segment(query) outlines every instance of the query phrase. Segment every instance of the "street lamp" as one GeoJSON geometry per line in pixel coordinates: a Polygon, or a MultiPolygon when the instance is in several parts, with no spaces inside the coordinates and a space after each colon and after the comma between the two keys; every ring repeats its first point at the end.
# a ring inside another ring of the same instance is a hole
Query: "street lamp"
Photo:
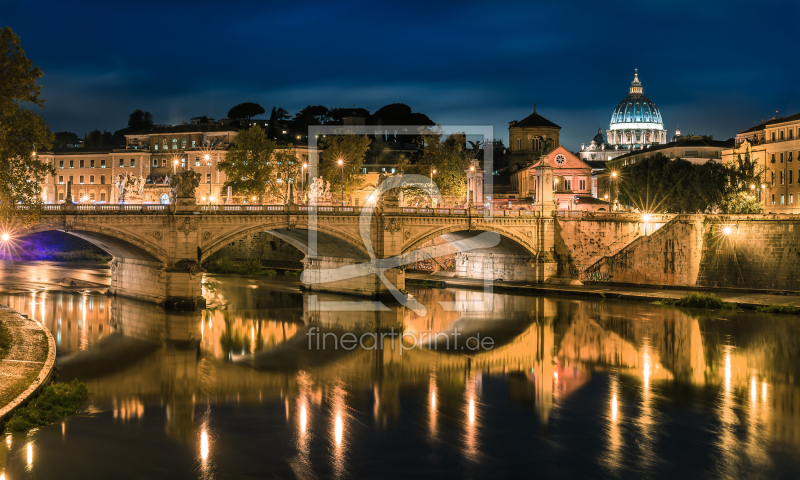
{"type": "Polygon", "coordinates": [[[177,159],[173,161],[173,174],[177,173],[176,172],[177,167],[178,163],[178,161],[177,159]]]}
{"type": "Polygon", "coordinates": [[[301,199],[305,198],[304,190],[305,178],[305,170],[306,170],[308,166],[307,162],[302,164],[301,173],[301,199]]]}
{"type": "Polygon", "coordinates": [[[11,237],[10,237],[9,233],[5,232],[4,232],[1,237],[3,242],[7,242],[9,241],[11,237]]]}
{"type": "Polygon", "coordinates": [[[614,201],[613,198],[614,188],[615,188],[614,184],[614,180],[616,180],[617,174],[616,170],[611,173],[612,180],[611,183],[611,193],[612,197],[611,198],[612,202],[614,201]]]}
{"type": "Polygon", "coordinates": [[[435,174],[437,173],[436,169],[431,169],[430,173],[431,187],[431,194],[430,192],[431,200],[431,206],[433,206],[433,188],[434,186],[432,178],[433,174],[435,174]]]}
{"type": "Polygon", "coordinates": [[[338,160],[338,164],[341,170],[342,179],[341,188],[341,198],[342,206],[344,206],[345,205],[344,200],[344,182],[343,165],[343,161],[341,158],[338,160]]]}

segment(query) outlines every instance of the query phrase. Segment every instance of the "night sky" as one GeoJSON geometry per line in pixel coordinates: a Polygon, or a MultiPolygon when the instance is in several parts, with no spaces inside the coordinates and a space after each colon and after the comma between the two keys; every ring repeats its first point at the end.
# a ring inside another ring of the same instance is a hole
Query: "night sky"
{"type": "Polygon", "coordinates": [[[0,24],[14,28],[31,60],[43,69],[44,116],[54,131],[116,130],[126,126],[129,112],[139,108],[153,112],[156,124],[175,124],[203,114],[220,120],[237,103],[253,100],[269,111],[275,105],[294,113],[310,103],[342,108],[355,105],[373,111],[389,103],[403,102],[441,124],[493,124],[496,137],[507,140],[507,122],[527,117],[536,101],[539,113],[562,127],[561,142],[573,150],[590,141],[599,126],[606,132],[614,106],[627,95],[634,68],[638,67],[645,94],[660,107],[670,138],[679,124],[682,133],[711,134],[722,140],[753,125],[756,120],[800,112],[800,43],[797,39],[800,4],[797,0],[770,2],[707,1],[569,2],[379,2],[155,1],[119,2],[97,1],[2,1],[0,24]]]}

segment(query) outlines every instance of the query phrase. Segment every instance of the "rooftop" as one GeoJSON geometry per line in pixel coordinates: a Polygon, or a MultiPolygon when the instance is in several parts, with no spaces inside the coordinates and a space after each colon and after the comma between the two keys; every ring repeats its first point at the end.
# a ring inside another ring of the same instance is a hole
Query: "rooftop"
{"type": "Polygon", "coordinates": [[[800,120],[800,113],[798,113],[785,117],[776,117],[762,122],[754,126],[740,132],[738,134],[743,134],[757,131],[765,129],[769,125],[792,121],[800,120]]]}
{"type": "Polygon", "coordinates": [[[536,127],[551,127],[560,129],[561,127],[552,122],[547,119],[536,113],[536,107],[534,104],[534,109],[532,114],[522,120],[518,122],[512,122],[513,124],[508,128],[536,127]]]}
{"type": "Polygon", "coordinates": [[[213,133],[238,132],[239,128],[228,125],[220,125],[216,124],[210,125],[190,125],[158,126],[154,126],[148,129],[138,131],[127,134],[127,136],[155,135],[160,134],[185,133],[213,133]]]}
{"type": "Polygon", "coordinates": [[[678,147],[709,147],[723,149],[734,147],[734,139],[722,140],[715,140],[702,136],[686,136],[680,138],[676,141],[658,145],[654,145],[640,150],[636,150],[621,156],[614,158],[615,161],[635,156],[639,156],[643,153],[658,152],[656,151],[678,147]]]}

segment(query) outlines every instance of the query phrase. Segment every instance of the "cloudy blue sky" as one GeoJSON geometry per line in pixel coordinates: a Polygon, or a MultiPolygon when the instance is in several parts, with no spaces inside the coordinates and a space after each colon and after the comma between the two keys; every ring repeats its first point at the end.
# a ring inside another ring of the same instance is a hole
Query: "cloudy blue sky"
{"type": "Polygon", "coordinates": [[[402,102],[442,124],[493,124],[497,138],[507,139],[507,122],[524,118],[537,102],[539,113],[562,126],[561,142],[573,150],[591,139],[598,127],[607,128],[613,108],[625,95],[637,67],[647,96],[659,106],[671,137],[678,123],[683,133],[713,134],[715,138],[729,138],[759,119],[800,112],[800,67],[797,37],[800,1],[690,1],[522,2],[349,1],[247,2],[140,0],[136,2],[3,0],[0,24],[12,27],[21,38],[28,56],[43,69],[44,116],[55,131],[115,130],[126,126],[128,114],[137,107],[153,112],[156,123],[175,123],[202,115],[223,119],[231,106],[246,101],[285,108],[292,114],[306,105],[357,106],[373,111],[389,103],[402,102]]]}

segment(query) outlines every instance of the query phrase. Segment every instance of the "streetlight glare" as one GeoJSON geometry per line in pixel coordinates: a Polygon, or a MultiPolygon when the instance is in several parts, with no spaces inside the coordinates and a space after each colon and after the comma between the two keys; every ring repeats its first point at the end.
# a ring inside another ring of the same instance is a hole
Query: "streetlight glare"
{"type": "Polygon", "coordinates": [[[305,168],[309,167],[308,166],[308,165],[307,163],[303,163],[302,167],[305,168]]]}
{"type": "Polygon", "coordinates": [[[3,242],[7,242],[9,241],[11,237],[10,237],[9,233],[5,232],[4,232],[1,237],[3,242]]]}
{"type": "Polygon", "coordinates": [[[205,155],[204,158],[205,160],[209,160],[210,158],[210,156],[209,155],[205,155]]]}
{"type": "Polygon", "coordinates": [[[617,172],[612,172],[612,177],[616,177],[617,176],[617,172]]]}
{"type": "Polygon", "coordinates": [[[337,163],[341,166],[343,164],[343,160],[339,159],[337,163]]]}
{"type": "Polygon", "coordinates": [[[647,214],[646,214],[642,216],[642,218],[643,222],[648,223],[651,221],[651,215],[647,214]]]}
{"type": "Polygon", "coordinates": [[[729,226],[725,226],[723,229],[723,233],[726,235],[730,235],[732,232],[732,228],[729,226]]]}

